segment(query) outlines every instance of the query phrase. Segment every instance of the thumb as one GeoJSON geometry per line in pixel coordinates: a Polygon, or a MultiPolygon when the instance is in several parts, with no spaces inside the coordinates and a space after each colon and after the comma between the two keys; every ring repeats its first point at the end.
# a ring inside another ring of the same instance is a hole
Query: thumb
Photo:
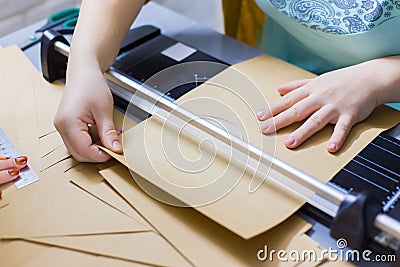
{"type": "Polygon", "coordinates": [[[98,130],[100,139],[103,145],[114,152],[118,153],[122,153],[122,146],[119,140],[117,131],[112,119],[113,118],[103,118],[99,120],[98,119],[96,123],[98,130]]]}

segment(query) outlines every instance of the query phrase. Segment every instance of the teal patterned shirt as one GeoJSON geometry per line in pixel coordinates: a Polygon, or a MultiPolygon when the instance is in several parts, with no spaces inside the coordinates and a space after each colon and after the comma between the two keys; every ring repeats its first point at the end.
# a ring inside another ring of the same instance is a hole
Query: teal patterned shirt
{"type": "Polygon", "coordinates": [[[255,0],[261,9],[267,14],[266,23],[257,45],[270,54],[317,74],[352,65],[376,58],[400,54],[400,0],[267,0],[255,0]]]}
{"type": "Polygon", "coordinates": [[[271,5],[277,9],[283,14],[297,21],[308,28],[335,34],[352,34],[367,31],[387,21],[400,14],[400,0],[388,0],[386,1],[372,0],[295,0],[291,1],[279,0],[270,0],[271,5]]]}

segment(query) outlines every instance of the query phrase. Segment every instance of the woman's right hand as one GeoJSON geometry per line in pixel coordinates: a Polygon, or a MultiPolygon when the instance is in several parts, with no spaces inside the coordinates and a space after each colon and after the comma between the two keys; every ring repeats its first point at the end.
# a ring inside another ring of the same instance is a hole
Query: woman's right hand
{"type": "Polygon", "coordinates": [[[89,124],[96,125],[101,143],[107,148],[117,153],[121,153],[122,149],[113,120],[113,99],[110,91],[106,83],[101,70],[95,63],[89,64],[82,62],[76,62],[80,68],[72,67],[69,71],[67,78],[66,88],[62,99],[54,120],[54,124],[61,136],[68,150],[75,159],[82,162],[103,162],[108,160],[110,156],[96,146],[92,137],[89,132],[89,124]]]}

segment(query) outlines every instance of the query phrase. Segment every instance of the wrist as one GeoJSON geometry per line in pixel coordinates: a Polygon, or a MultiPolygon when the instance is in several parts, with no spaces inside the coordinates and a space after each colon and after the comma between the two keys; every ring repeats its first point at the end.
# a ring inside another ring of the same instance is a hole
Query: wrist
{"type": "Polygon", "coordinates": [[[92,69],[93,68],[99,69],[102,73],[106,71],[113,63],[115,59],[110,53],[105,53],[101,51],[105,50],[109,50],[99,45],[91,45],[77,33],[73,38],[71,46],[70,53],[68,61],[68,66],[72,69],[78,68],[80,69],[84,67],[92,69]],[[81,41],[85,40],[85,42],[81,41]]]}
{"type": "Polygon", "coordinates": [[[366,62],[367,69],[364,74],[368,80],[366,85],[374,88],[372,93],[373,93],[376,100],[377,106],[387,103],[394,102],[400,102],[400,56],[396,56],[392,57],[380,58],[366,62]]]}

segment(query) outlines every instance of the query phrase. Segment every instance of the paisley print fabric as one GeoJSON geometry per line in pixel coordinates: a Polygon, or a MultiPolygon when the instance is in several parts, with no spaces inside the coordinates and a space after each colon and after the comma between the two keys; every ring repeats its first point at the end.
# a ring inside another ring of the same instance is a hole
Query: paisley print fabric
{"type": "Polygon", "coordinates": [[[400,14],[400,0],[310,0],[266,0],[282,13],[287,16],[299,22],[306,27],[320,31],[335,34],[353,34],[367,31],[400,14]]]}

